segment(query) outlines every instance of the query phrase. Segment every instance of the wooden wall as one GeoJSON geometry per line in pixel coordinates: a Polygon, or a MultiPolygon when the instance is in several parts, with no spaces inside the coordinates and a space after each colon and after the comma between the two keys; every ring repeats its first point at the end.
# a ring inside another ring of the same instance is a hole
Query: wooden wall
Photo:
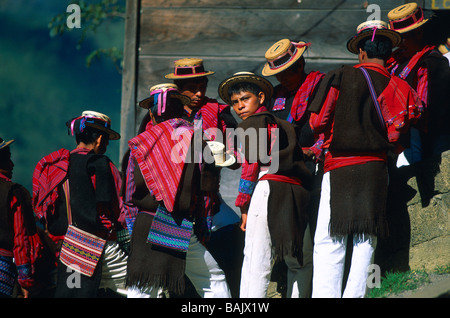
{"type": "MultiPolygon", "coordinates": [[[[371,4],[377,4],[381,10],[381,19],[386,20],[388,11],[406,2],[402,0],[379,0],[375,1],[357,0],[198,0],[127,0],[127,14],[124,63],[121,131],[122,135],[121,153],[125,150],[127,140],[134,136],[144,112],[135,105],[148,95],[151,85],[167,82],[163,75],[173,72],[173,60],[185,57],[199,57],[204,59],[206,69],[217,72],[210,78],[207,96],[217,98],[217,86],[222,80],[238,71],[251,71],[259,75],[265,62],[264,53],[274,43],[283,38],[311,42],[313,46],[306,52],[307,70],[315,70],[328,71],[343,64],[351,64],[357,62],[356,57],[346,50],[346,42],[355,32],[357,25],[367,20],[374,11],[367,11],[371,4]]],[[[439,0],[428,0],[417,2],[426,7],[439,0]]],[[[268,78],[274,83],[274,78],[268,78]]]]}

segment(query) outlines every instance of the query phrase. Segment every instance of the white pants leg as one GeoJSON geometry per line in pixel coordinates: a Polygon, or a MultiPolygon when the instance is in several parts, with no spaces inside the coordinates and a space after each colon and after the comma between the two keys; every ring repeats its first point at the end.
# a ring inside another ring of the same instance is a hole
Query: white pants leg
{"type": "Polygon", "coordinates": [[[373,263],[374,252],[376,247],[377,239],[376,237],[369,235],[361,235],[353,235],[353,249],[350,270],[343,296],[345,298],[364,298],[367,292],[368,267],[373,263]]]}
{"type": "MultiPolygon", "coordinates": [[[[328,172],[323,175],[322,187],[316,231],[314,239],[314,246],[313,263],[314,269],[312,298],[338,298],[342,297],[342,286],[345,263],[347,237],[331,237],[329,234],[329,226],[331,210],[330,207],[330,173],[328,172]]],[[[373,254],[376,244],[376,237],[368,235],[354,235],[353,242],[353,251],[349,277],[347,283],[344,297],[364,297],[366,289],[366,283],[368,275],[368,267],[371,263],[373,258],[373,254]]]]}
{"type": "Polygon", "coordinates": [[[188,251],[186,257],[186,274],[196,289],[197,293],[203,298],[230,298],[231,296],[224,272],[219,266],[211,254],[206,250],[205,246],[200,243],[194,233],[191,237],[188,251]]]}
{"type": "Polygon", "coordinates": [[[139,289],[138,287],[133,286],[128,288],[127,298],[161,298],[162,290],[163,289],[159,289],[151,287],[143,289],[139,289]]]}
{"type": "Polygon", "coordinates": [[[267,206],[270,190],[268,181],[259,181],[254,190],[248,212],[245,236],[244,257],[241,275],[240,298],[265,298],[270,280],[272,265],[272,246],[267,221],[267,206]]]}
{"type": "Polygon", "coordinates": [[[109,288],[114,291],[118,293],[123,295],[127,295],[127,291],[125,288],[125,283],[127,272],[127,263],[128,257],[125,253],[120,247],[117,242],[113,241],[107,241],[105,245],[104,252],[104,256],[102,268],[102,277],[101,282],[99,288],[109,288]]]}
{"type": "Polygon", "coordinates": [[[311,284],[313,269],[313,248],[309,224],[305,232],[304,236],[303,245],[303,267],[299,264],[296,258],[292,257],[285,257],[285,262],[288,268],[287,277],[287,298],[306,298],[310,296],[311,288],[311,284]]]}

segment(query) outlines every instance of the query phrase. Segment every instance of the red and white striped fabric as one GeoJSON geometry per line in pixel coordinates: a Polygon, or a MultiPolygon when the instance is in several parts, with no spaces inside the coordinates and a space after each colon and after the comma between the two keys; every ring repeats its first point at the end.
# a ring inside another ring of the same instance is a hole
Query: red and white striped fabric
{"type": "Polygon", "coordinates": [[[136,159],[149,189],[158,201],[163,201],[166,208],[169,212],[173,212],[174,203],[184,166],[185,161],[194,131],[193,125],[182,119],[170,119],[159,124],[133,138],[129,142],[131,152],[136,159]]]}

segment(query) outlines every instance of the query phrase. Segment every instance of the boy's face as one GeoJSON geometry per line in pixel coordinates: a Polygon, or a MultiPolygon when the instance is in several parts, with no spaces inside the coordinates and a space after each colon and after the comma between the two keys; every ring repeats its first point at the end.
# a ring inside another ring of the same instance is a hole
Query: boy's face
{"type": "Polygon", "coordinates": [[[261,92],[256,95],[248,91],[241,91],[240,93],[236,93],[231,95],[230,99],[231,101],[231,105],[238,116],[243,120],[247,119],[249,116],[253,115],[264,102],[265,96],[263,92],[261,92]]]}

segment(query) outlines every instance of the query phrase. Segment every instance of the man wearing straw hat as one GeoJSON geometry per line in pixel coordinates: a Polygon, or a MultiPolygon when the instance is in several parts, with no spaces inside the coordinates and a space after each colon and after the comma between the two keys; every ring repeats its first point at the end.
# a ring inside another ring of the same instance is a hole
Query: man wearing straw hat
{"type": "Polygon", "coordinates": [[[408,129],[410,124],[420,116],[419,108],[421,104],[416,94],[405,81],[390,75],[384,66],[391,53],[392,48],[400,44],[401,38],[397,32],[389,30],[385,22],[373,20],[360,24],[357,29],[357,34],[348,41],[347,49],[358,56],[360,64],[353,66],[345,66],[329,73],[325,76],[318,89],[317,95],[310,106],[312,127],[315,132],[325,134],[324,148],[325,152],[324,170],[316,231],[314,241],[313,297],[348,297],[352,298],[365,297],[369,266],[373,261],[373,257],[378,237],[384,237],[389,233],[385,214],[388,186],[387,151],[393,151],[397,153],[402,149],[398,141],[401,133],[408,129]],[[351,238],[353,248],[349,274],[345,288],[342,292],[344,270],[346,254],[347,238],[351,238]]]}
{"type": "MultiPolygon", "coordinates": [[[[194,126],[181,118],[184,106],[190,104],[190,99],[179,92],[175,84],[166,83],[156,85],[150,88],[150,97],[140,102],[140,106],[149,110],[150,120],[144,131],[129,141],[130,153],[126,175],[126,190],[124,198],[127,218],[136,218],[132,230],[132,243],[128,266],[128,275],[129,297],[138,298],[158,297],[159,289],[167,289],[171,294],[183,295],[185,287],[185,273],[201,297],[211,298],[215,297],[224,298],[230,297],[228,286],[224,273],[210,253],[203,244],[208,238],[210,229],[205,221],[211,217],[213,210],[202,208],[203,191],[211,190],[200,185],[198,165],[198,161],[185,159],[196,150],[192,146],[194,126]],[[173,134],[180,136],[177,140],[172,139],[173,134]]],[[[205,165],[200,169],[208,169],[209,165],[205,165]]]]}
{"type": "Polygon", "coordinates": [[[14,285],[18,282],[23,297],[28,298],[30,292],[37,287],[37,283],[36,276],[41,273],[36,272],[35,261],[36,263],[36,256],[40,255],[43,247],[42,243],[38,235],[31,203],[31,197],[28,191],[22,186],[12,182],[12,173],[14,165],[11,159],[10,145],[14,140],[6,141],[0,138],[0,298],[5,298],[17,296],[13,295],[14,285]]]}
{"type": "Polygon", "coordinates": [[[306,188],[310,181],[311,173],[305,166],[303,153],[298,143],[296,131],[290,123],[275,116],[265,108],[266,100],[270,100],[273,90],[272,84],[264,78],[249,72],[239,72],[223,81],[219,87],[219,94],[222,99],[232,106],[237,115],[243,120],[238,127],[237,133],[243,148],[244,158],[239,186],[239,194],[235,203],[241,210],[241,227],[245,234],[244,261],[242,267],[240,298],[266,298],[272,267],[272,261],[276,258],[286,262],[288,269],[288,296],[296,297],[292,290],[299,281],[299,273],[298,268],[303,262],[302,248],[307,222],[306,206],[310,196],[306,188]],[[255,134],[258,139],[248,140],[246,136],[255,134]]]}
{"type": "MultiPolygon", "coordinates": [[[[197,58],[182,58],[174,62],[173,72],[164,76],[178,86],[181,93],[189,97],[191,101],[185,108],[182,118],[195,123],[196,133],[203,135],[201,139],[224,143],[227,152],[236,155],[232,129],[237,127],[237,123],[233,116],[229,105],[220,103],[216,100],[206,96],[208,77],[213,75],[214,71],[206,70],[203,59],[197,58]]],[[[243,236],[238,227],[239,217],[223,199],[218,189],[207,199],[206,205],[212,205],[214,210],[218,211],[213,217],[213,235],[207,244],[211,246],[211,251],[225,270],[233,296],[237,296],[239,285],[241,264],[242,260],[240,251],[243,244],[243,236]]],[[[217,169],[217,179],[219,182],[221,170],[217,169]]],[[[238,168],[240,164],[237,163],[230,168],[238,168]]]]}
{"type": "Polygon", "coordinates": [[[312,236],[314,231],[320,192],[321,177],[323,173],[323,164],[320,160],[323,140],[323,135],[314,137],[309,124],[310,113],[306,111],[314,91],[325,74],[318,71],[313,71],[306,74],[304,54],[311,44],[303,41],[295,42],[288,39],[282,39],[271,46],[265,53],[266,63],[262,71],[263,76],[275,76],[280,84],[274,87],[274,94],[267,108],[278,117],[292,123],[299,132],[299,141],[302,147],[306,160],[305,164],[313,175],[313,187],[311,191],[310,212],[310,222],[305,234],[303,257],[305,265],[297,270],[302,273],[301,279],[297,283],[297,287],[289,297],[308,297],[310,293],[310,287],[312,275],[312,236]]]}
{"type": "Polygon", "coordinates": [[[415,127],[411,129],[410,145],[399,157],[398,166],[411,164],[441,153],[450,149],[450,91],[450,68],[448,62],[437,49],[436,43],[432,43],[435,34],[439,31],[433,28],[433,18],[427,18],[422,8],[413,2],[405,4],[395,8],[388,13],[389,25],[390,29],[399,32],[403,39],[399,47],[388,61],[387,68],[391,73],[405,80],[415,89],[423,103],[425,110],[424,116],[415,127]]]}
{"type": "MultiPolygon", "coordinates": [[[[54,297],[68,298],[83,297],[94,298],[100,296],[103,291],[112,290],[116,294],[126,295],[125,286],[127,257],[116,241],[117,237],[117,230],[122,227],[119,220],[120,212],[119,193],[120,195],[121,177],[119,171],[105,154],[110,140],[119,140],[121,135],[111,128],[111,120],[107,115],[94,111],[84,111],[81,115],[67,122],[69,134],[74,135],[77,146],[74,150],[61,149],[50,154],[41,159],[36,166],[33,176],[33,205],[36,214],[48,231],[50,236],[56,245],[60,247],[66,235],[70,223],[81,230],[94,235],[106,241],[99,261],[94,265],[95,269],[91,276],[84,274],[78,275],[79,281],[79,286],[72,286],[68,283],[73,280],[74,271],[71,264],[58,262],[57,284],[54,297]]],[[[83,265],[75,265],[81,270],[83,265]]]]}
{"type": "Polygon", "coordinates": [[[442,56],[446,57],[449,61],[450,64],[450,38],[447,38],[446,42],[442,44],[438,47],[439,51],[444,55],[442,56]]]}

